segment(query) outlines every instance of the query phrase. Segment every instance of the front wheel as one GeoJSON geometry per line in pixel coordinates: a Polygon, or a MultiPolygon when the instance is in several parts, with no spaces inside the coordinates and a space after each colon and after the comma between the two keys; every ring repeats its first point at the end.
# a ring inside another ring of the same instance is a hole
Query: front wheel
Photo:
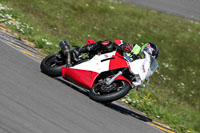
{"type": "Polygon", "coordinates": [[[65,58],[61,51],[59,52],[57,52],[49,55],[42,60],[40,67],[42,72],[49,76],[54,77],[61,76],[62,74],[62,66],[66,64],[66,56],[65,58]]]}
{"type": "Polygon", "coordinates": [[[114,101],[123,97],[130,91],[131,87],[129,83],[125,81],[121,80],[116,80],[110,85],[109,86],[104,83],[98,83],[90,90],[89,97],[94,100],[98,102],[110,102],[114,101]]]}

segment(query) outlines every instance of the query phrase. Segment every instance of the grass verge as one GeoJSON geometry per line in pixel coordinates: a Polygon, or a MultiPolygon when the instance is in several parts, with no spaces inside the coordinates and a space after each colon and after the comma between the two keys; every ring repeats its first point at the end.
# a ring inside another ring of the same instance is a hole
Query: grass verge
{"type": "Polygon", "coordinates": [[[182,133],[189,132],[196,133],[200,132],[199,124],[200,122],[200,93],[199,89],[200,73],[199,67],[200,57],[199,49],[200,51],[200,23],[167,15],[155,11],[143,9],[130,5],[123,4],[118,2],[103,0],[57,0],[39,0],[35,1],[31,0],[1,0],[0,13],[0,22],[4,23],[15,32],[17,32],[20,38],[26,39],[35,43],[37,48],[43,49],[44,53],[47,54],[59,50],[58,44],[60,40],[64,39],[68,40],[70,44],[79,45],[85,45],[85,43],[88,39],[99,40],[110,39],[108,40],[122,39],[130,43],[142,44],[150,41],[158,45],[160,51],[160,55],[158,61],[160,65],[157,72],[152,78],[149,85],[145,88],[138,91],[138,92],[134,90],[122,100],[127,103],[147,113],[149,117],[150,117],[167,124],[175,130],[182,133]]]}

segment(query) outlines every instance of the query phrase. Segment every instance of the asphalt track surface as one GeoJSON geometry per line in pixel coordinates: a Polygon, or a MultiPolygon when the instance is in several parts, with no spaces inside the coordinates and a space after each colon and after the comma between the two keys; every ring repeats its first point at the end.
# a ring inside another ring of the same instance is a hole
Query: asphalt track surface
{"type": "Polygon", "coordinates": [[[26,56],[15,49],[7,45],[4,41],[0,40],[0,133],[161,133],[163,132],[148,124],[147,123],[149,120],[141,116],[136,113],[119,106],[113,103],[107,104],[105,105],[95,102],[88,98],[87,93],[74,86],[71,85],[60,78],[52,78],[47,76],[40,72],[40,63],[26,56]]]}
{"type": "Polygon", "coordinates": [[[170,14],[177,15],[182,17],[191,19],[195,20],[200,21],[200,0],[122,0],[122,1],[130,3],[141,6],[142,7],[150,9],[153,9],[170,14]]]}

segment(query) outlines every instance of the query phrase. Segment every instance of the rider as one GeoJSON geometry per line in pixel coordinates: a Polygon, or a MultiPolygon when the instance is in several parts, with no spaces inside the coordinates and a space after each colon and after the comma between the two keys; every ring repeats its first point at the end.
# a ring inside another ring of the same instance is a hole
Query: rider
{"type": "MultiPolygon", "coordinates": [[[[132,44],[126,43],[122,40],[116,40],[113,42],[112,42],[108,40],[100,41],[96,42],[93,40],[88,40],[86,46],[78,47],[71,51],[71,53],[75,60],[81,53],[85,53],[89,52],[94,54],[93,55],[97,54],[101,54],[111,52],[118,49],[119,50],[128,53],[128,57],[129,56],[135,60],[141,57],[141,52],[145,50],[146,51],[150,54],[155,58],[157,58],[159,53],[158,47],[154,44],[152,43],[148,43],[144,44],[141,48],[140,46],[136,44],[132,44]]],[[[65,55],[69,53],[69,49],[70,47],[67,41],[61,41],[60,44],[62,50],[65,55]]]]}

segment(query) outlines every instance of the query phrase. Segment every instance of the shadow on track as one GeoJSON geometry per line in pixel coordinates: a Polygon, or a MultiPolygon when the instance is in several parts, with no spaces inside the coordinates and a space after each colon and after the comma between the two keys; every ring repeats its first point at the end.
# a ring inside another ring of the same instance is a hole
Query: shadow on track
{"type": "Polygon", "coordinates": [[[123,107],[117,104],[113,103],[108,103],[104,104],[105,106],[112,109],[125,115],[128,115],[143,121],[146,122],[152,122],[152,119],[148,118],[144,116],[129,109],[123,107]]]}
{"type": "MultiPolygon", "coordinates": [[[[126,108],[114,103],[99,103],[101,104],[105,105],[104,106],[109,108],[115,111],[122,113],[122,114],[131,116],[137,119],[141,120],[145,122],[152,122],[152,119],[150,119],[142,115],[131,110],[126,108]]],[[[77,91],[78,91],[87,96],[88,96],[89,92],[89,91],[78,86],[73,84],[73,83],[70,82],[62,79],[60,78],[53,78],[68,86],[72,88],[77,91]]]]}

